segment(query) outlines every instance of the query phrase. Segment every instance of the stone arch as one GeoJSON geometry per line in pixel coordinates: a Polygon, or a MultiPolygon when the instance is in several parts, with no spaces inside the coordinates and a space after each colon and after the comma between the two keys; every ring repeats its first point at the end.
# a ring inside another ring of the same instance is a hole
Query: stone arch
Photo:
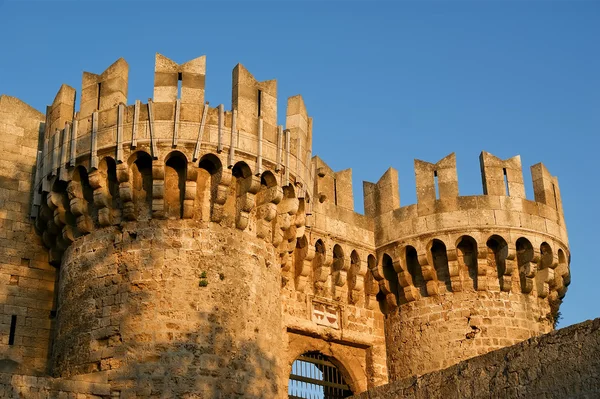
{"type": "Polygon", "coordinates": [[[71,243],[75,239],[72,228],[76,224],[75,219],[70,211],[70,205],[67,190],[67,182],[61,180],[57,178],[52,182],[52,190],[43,196],[45,202],[42,207],[47,211],[46,220],[46,228],[44,232],[43,241],[50,250],[50,258],[56,263],[71,243]]]}
{"type": "Polygon", "coordinates": [[[295,267],[294,274],[296,278],[296,285],[298,285],[298,277],[304,277],[306,273],[307,275],[304,264],[304,261],[308,254],[309,250],[309,245],[308,240],[305,235],[296,240],[296,248],[294,253],[295,261],[295,267]]]}
{"type": "Polygon", "coordinates": [[[337,293],[338,287],[345,287],[347,278],[347,273],[346,256],[343,249],[341,245],[335,244],[332,251],[332,256],[333,260],[331,265],[332,285],[331,284],[333,298],[338,297],[337,293]]]}
{"type": "Polygon", "coordinates": [[[379,285],[377,280],[374,275],[374,269],[376,269],[377,265],[376,259],[374,255],[370,254],[367,257],[367,271],[365,275],[365,285],[366,307],[369,309],[374,309],[377,301],[377,296],[379,292],[379,285]]]}
{"type": "Polygon", "coordinates": [[[557,288],[558,299],[564,298],[568,287],[570,283],[570,276],[568,267],[569,261],[565,255],[564,251],[562,249],[558,249],[557,253],[558,261],[558,265],[556,270],[557,288]]]}
{"type": "Polygon", "coordinates": [[[348,284],[349,288],[348,295],[348,303],[355,303],[358,301],[357,294],[355,291],[359,282],[360,275],[361,261],[359,254],[356,250],[352,250],[350,257],[350,265],[348,279],[348,284]]]}
{"type": "Polygon", "coordinates": [[[133,219],[142,221],[151,219],[152,215],[152,189],[153,185],[152,166],[152,158],[147,152],[141,151],[137,151],[130,156],[128,161],[130,181],[131,185],[133,209],[133,219]]]}
{"type": "Polygon", "coordinates": [[[312,266],[313,282],[316,288],[321,288],[326,282],[329,275],[329,271],[326,265],[327,254],[326,247],[322,239],[318,239],[315,243],[315,255],[312,266]]]}
{"type": "Polygon", "coordinates": [[[507,259],[509,251],[507,242],[500,235],[491,235],[486,242],[487,252],[487,260],[491,270],[495,270],[498,280],[500,289],[503,291],[511,291],[511,272],[510,268],[507,264],[507,259]]]}
{"type": "Polygon", "coordinates": [[[112,157],[105,157],[100,160],[97,168],[89,174],[89,181],[94,190],[94,205],[98,213],[98,222],[100,226],[106,226],[120,222],[116,218],[120,214],[115,210],[120,208],[118,201],[119,191],[119,183],[117,178],[116,163],[112,157]]]}
{"type": "Polygon", "coordinates": [[[546,242],[542,242],[540,246],[540,255],[537,269],[536,278],[537,293],[539,297],[547,297],[550,293],[550,289],[554,287],[555,280],[554,279],[555,276],[554,269],[557,265],[554,261],[553,251],[550,245],[546,242]]]}
{"type": "Polygon", "coordinates": [[[185,155],[179,151],[173,151],[167,155],[165,159],[164,188],[164,214],[167,219],[178,219],[183,217],[183,204],[185,196],[185,188],[187,173],[187,159],[185,155]]]}
{"type": "Polygon", "coordinates": [[[412,279],[415,288],[419,290],[421,296],[427,296],[427,290],[421,266],[418,259],[418,254],[416,250],[413,246],[409,245],[405,247],[406,267],[412,279]]]}
{"type": "Polygon", "coordinates": [[[232,182],[230,189],[230,194],[226,204],[227,215],[234,215],[235,224],[236,226],[245,228],[245,222],[247,222],[247,215],[253,205],[248,203],[246,195],[250,191],[253,177],[252,170],[245,161],[238,161],[232,168],[231,172],[235,182],[232,182]]]}
{"type": "Polygon", "coordinates": [[[270,188],[274,187],[278,185],[277,179],[273,173],[271,171],[267,170],[262,173],[261,178],[261,186],[266,188],[270,188]]]}
{"type": "Polygon", "coordinates": [[[352,352],[348,351],[346,347],[340,344],[332,343],[322,339],[302,336],[297,339],[291,339],[288,348],[288,354],[287,361],[284,366],[285,367],[284,374],[286,382],[291,372],[293,362],[304,353],[317,351],[333,359],[333,363],[342,370],[344,376],[353,393],[359,393],[367,390],[367,377],[365,369],[361,365],[360,358],[352,355],[352,352]]]}
{"type": "Polygon", "coordinates": [[[398,275],[394,267],[393,260],[391,256],[386,253],[383,253],[381,261],[383,275],[386,282],[385,286],[390,292],[384,292],[387,298],[388,294],[393,294],[393,298],[396,300],[396,306],[399,302],[399,286],[398,275]]]}
{"type": "Polygon", "coordinates": [[[288,384],[288,392],[291,397],[304,397],[308,394],[310,395],[317,391],[322,392],[325,398],[346,398],[352,396],[353,392],[348,381],[349,374],[340,363],[335,358],[327,356],[318,351],[311,351],[303,354],[293,361],[288,384]],[[332,383],[336,385],[328,385],[332,383]]]}
{"type": "Polygon", "coordinates": [[[333,256],[333,260],[332,267],[334,272],[337,271],[342,270],[345,257],[343,249],[339,244],[335,244],[332,251],[333,256]]]}
{"type": "Polygon", "coordinates": [[[536,266],[534,261],[535,255],[533,247],[530,241],[524,237],[520,237],[516,242],[516,247],[518,267],[522,293],[530,293],[533,287],[533,282],[532,280],[536,273],[536,266]]]}
{"type": "Polygon", "coordinates": [[[466,235],[459,237],[456,245],[459,264],[463,270],[467,272],[468,277],[472,280],[472,288],[477,291],[479,282],[478,279],[477,248],[477,243],[473,237],[466,235]]]}
{"type": "Polygon", "coordinates": [[[93,227],[95,219],[97,221],[97,214],[96,207],[93,206],[94,200],[93,188],[90,184],[87,170],[84,166],[80,165],[73,170],[72,179],[67,188],[70,202],[70,207],[72,212],[77,218],[77,228],[83,233],[89,233],[93,227]]]}
{"type": "Polygon", "coordinates": [[[106,176],[106,181],[108,192],[110,195],[112,202],[112,208],[114,209],[118,207],[119,189],[119,183],[117,177],[117,165],[115,160],[111,157],[104,157],[99,164],[99,169],[105,170],[106,176]]]}
{"type": "Polygon", "coordinates": [[[442,284],[448,292],[452,291],[449,268],[448,258],[447,253],[446,246],[444,242],[438,239],[434,239],[428,244],[429,250],[429,254],[431,257],[431,263],[435,270],[438,281],[442,283],[442,284]]]}
{"type": "Polygon", "coordinates": [[[80,184],[82,188],[82,192],[84,197],[88,203],[93,203],[93,190],[89,182],[89,175],[86,168],[80,164],[74,169],[73,173],[72,180],[80,184]]]}
{"type": "Polygon", "coordinates": [[[537,270],[541,270],[552,266],[554,259],[552,247],[546,242],[542,242],[540,246],[540,266],[537,270]]]}
{"type": "Polygon", "coordinates": [[[195,213],[194,217],[206,222],[211,220],[214,210],[214,205],[217,194],[218,188],[221,178],[223,172],[221,160],[214,154],[206,154],[200,158],[198,165],[198,171],[196,181],[196,190],[195,213]]]}

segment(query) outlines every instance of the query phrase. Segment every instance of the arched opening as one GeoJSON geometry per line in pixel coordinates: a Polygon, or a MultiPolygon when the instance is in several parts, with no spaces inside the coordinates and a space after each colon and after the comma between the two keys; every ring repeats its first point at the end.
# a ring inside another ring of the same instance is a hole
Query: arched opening
{"type": "Polygon", "coordinates": [[[97,213],[96,208],[92,205],[94,202],[93,189],[90,184],[87,170],[82,165],[75,167],[72,180],[73,184],[70,189],[69,196],[70,199],[77,198],[83,198],[86,202],[84,211],[95,221],[97,220],[97,213]]]}
{"type": "Polygon", "coordinates": [[[116,163],[114,159],[110,157],[105,157],[100,163],[100,167],[104,169],[106,174],[106,181],[108,190],[110,195],[112,199],[112,207],[113,209],[118,207],[119,185],[116,172],[116,163]]]}
{"type": "Polygon", "coordinates": [[[329,272],[324,266],[326,255],[326,249],[323,241],[320,239],[315,242],[315,255],[313,259],[312,270],[313,278],[313,282],[317,288],[321,288],[319,286],[326,282],[329,272]]]}
{"type": "Polygon", "coordinates": [[[378,282],[374,276],[373,272],[376,267],[376,258],[371,253],[367,258],[367,272],[365,276],[365,284],[366,306],[369,309],[375,309],[375,304],[378,300],[377,296],[380,290],[378,282]]]}
{"type": "Polygon", "coordinates": [[[308,240],[304,234],[301,238],[297,239],[296,244],[296,249],[294,253],[295,267],[294,265],[295,270],[294,273],[297,278],[302,276],[304,277],[308,276],[308,271],[304,267],[304,261],[308,253],[308,240]]]}
{"type": "Polygon", "coordinates": [[[506,259],[508,255],[508,246],[505,240],[501,237],[497,235],[492,235],[486,243],[488,251],[487,256],[488,263],[490,266],[491,270],[496,270],[500,288],[503,291],[510,291],[511,280],[510,277],[506,272],[506,259]]]}
{"type": "Polygon", "coordinates": [[[152,174],[152,159],[149,154],[139,151],[133,154],[133,159],[129,159],[132,190],[132,197],[134,205],[135,219],[140,221],[149,220],[152,214],[152,187],[153,183],[152,174]]]}
{"type": "Polygon", "coordinates": [[[307,398],[314,399],[334,399],[350,397],[353,393],[348,382],[349,378],[347,372],[340,367],[334,359],[324,355],[319,352],[308,352],[298,357],[293,363],[288,385],[288,398],[293,399],[307,398]]]}
{"type": "Polygon", "coordinates": [[[344,265],[344,253],[342,248],[340,245],[336,244],[333,248],[333,260],[332,267],[334,272],[336,272],[342,270],[344,265]]]}
{"type": "Polygon", "coordinates": [[[534,255],[533,247],[529,240],[522,237],[517,240],[516,245],[517,258],[521,288],[522,292],[527,293],[531,292],[532,287],[532,283],[528,283],[529,279],[534,276],[531,275],[532,267],[531,263],[533,259],[534,255]]]}
{"type": "MultiPolygon", "coordinates": [[[[536,279],[536,283],[537,293],[539,297],[547,297],[549,294],[551,289],[555,287],[554,273],[552,269],[554,261],[554,257],[552,249],[547,242],[543,242],[540,246],[540,257],[538,265],[538,269],[535,277],[536,279]]],[[[554,310],[558,311],[558,307],[554,310]]]]}
{"type": "Polygon", "coordinates": [[[169,219],[177,219],[183,217],[183,204],[185,193],[185,185],[187,169],[187,161],[184,155],[179,152],[172,152],[167,158],[165,164],[164,187],[164,205],[165,217],[169,219]]]}
{"type": "Polygon", "coordinates": [[[356,286],[361,264],[360,257],[357,251],[353,250],[350,256],[350,267],[348,279],[349,283],[349,287],[348,298],[349,303],[356,303],[359,298],[357,298],[354,289],[356,286]]]}
{"type": "Polygon", "coordinates": [[[216,197],[219,183],[221,178],[222,170],[222,165],[220,159],[213,154],[206,154],[199,161],[196,185],[196,200],[195,204],[196,210],[195,218],[208,222],[211,220],[212,212],[212,205],[216,197]]]}
{"type": "Polygon", "coordinates": [[[430,250],[433,264],[437,277],[438,281],[443,283],[447,291],[452,291],[446,246],[441,240],[434,239],[431,244],[430,250]]]}
{"type": "Polygon", "coordinates": [[[407,246],[405,249],[406,262],[406,266],[411,277],[414,285],[419,291],[421,296],[427,296],[427,291],[426,286],[423,275],[421,265],[419,264],[417,252],[415,248],[411,246],[407,246]]]}
{"type": "Polygon", "coordinates": [[[566,293],[568,287],[570,283],[570,276],[568,268],[568,260],[563,250],[559,249],[557,252],[558,258],[558,264],[555,275],[556,275],[556,279],[561,279],[563,284],[558,283],[557,286],[561,288],[558,289],[558,298],[563,299],[566,293]]]}
{"type": "Polygon", "coordinates": [[[384,277],[387,282],[390,292],[395,295],[396,303],[399,303],[399,285],[397,272],[395,271],[392,258],[387,254],[384,253],[382,259],[382,268],[384,277]]]}
{"type": "Polygon", "coordinates": [[[252,172],[249,166],[245,162],[241,161],[235,164],[232,169],[232,175],[235,180],[230,186],[230,193],[225,204],[225,211],[228,218],[233,217],[232,221],[236,225],[241,216],[242,208],[244,207],[245,203],[242,198],[249,188],[252,176],[252,172]]]}
{"type": "Polygon", "coordinates": [[[269,171],[265,171],[261,176],[261,187],[267,188],[271,188],[272,187],[277,186],[277,180],[273,173],[269,171]]]}
{"type": "Polygon", "coordinates": [[[542,270],[547,268],[551,266],[553,262],[553,253],[552,249],[548,243],[544,242],[540,245],[540,253],[541,257],[540,268],[542,270]]]}
{"type": "Polygon", "coordinates": [[[462,236],[459,240],[457,247],[458,253],[458,261],[462,268],[468,270],[468,275],[473,282],[473,286],[474,290],[478,290],[478,275],[477,252],[477,243],[472,237],[468,236],[462,236]]]}

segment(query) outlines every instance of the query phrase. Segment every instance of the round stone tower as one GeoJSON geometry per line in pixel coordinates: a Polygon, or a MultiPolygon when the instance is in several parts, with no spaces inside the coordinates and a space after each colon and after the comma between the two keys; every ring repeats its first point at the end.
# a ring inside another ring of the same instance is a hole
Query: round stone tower
{"type": "MultiPolygon", "coordinates": [[[[128,66],[121,58],[100,75],[84,72],[79,110],[75,113],[75,90],[63,84],[47,113],[42,148],[37,154],[31,216],[58,274],[50,324],[52,352],[39,352],[40,359],[51,359],[48,367],[57,378],[100,381],[110,387],[111,397],[287,397],[288,381],[336,384],[346,392],[358,393],[393,380],[444,368],[460,361],[552,330],[559,317],[558,309],[569,283],[569,249],[557,180],[540,164],[531,167],[535,201],[526,200],[519,156],[504,161],[484,152],[481,156],[483,196],[459,196],[454,153],[435,164],[415,160],[417,204],[400,207],[397,173],[392,168],[376,183],[364,183],[365,215],[355,214],[351,169],[334,171],[318,157],[312,157],[312,121],[300,96],[288,98],[285,129],[277,124],[276,81],[258,82],[241,64],[234,68],[231,112],[222,105],[212,109],[204,99],[205,56],[180,65],[157,54],[153,98],[127,106],[128,66]],[[298,361],[310,362],[316,370],[325,360],[341,381],[321,381],[293,366],[298,361]]],[[[24,278],[23,291],[33,284],[24,278]]]]}
{"type": "Polygon", "coordinates": [[[531,168],[536,201],[526,200],[519,156],[504,161],[484,151],[480,156],[484,196],[459,196],[455,156],[451,154],[435,164],[415,160],[417,204],[399,208],[397,175],[390,169],[378,183],[365,185],[365,211],[375,217],[378,264],[371,269],[379,283],[380,305],[385,314],[386,340],[389,374],[391,379],[398,379],[447,367],[465,359],[522,341],[530,337],[551,331],[559,317],[558,308],[569,283],[569,248],[557,180],[540,163],[531,168]]]}
{"type": "Polygon", "coordinates": [[[180,65],[157,54],[153,99],[127,106],[128,65],[121,58],[100,75],[84,73],[80,110],[74,114],[75,90],[64,85],[48,110],[44,146],[38,165],[34,203],[37,228],[50,252],[50,262],[60,267],[52,363],[54,376],[65,377],[101,371],[107,373],[113,390],[145,397],[156,395],[183,397],[188,393],[207,397],[217,393],[229,397],[278,397],[287,394],[287,380],[279,377],[284,365],[273,349],[282,347],[284,329],[281,308],[281,266],[290,263],[297,237],[303,234],[306,212],[304,203],[312,188],[307,182],[311,143],[308,117],[300,96],[289,98],[286,130],[276,124],[276,81],[257,82],[240,64],[233,71],[232,111],[210,107],[204,100],[205,56],[180,65]]]}

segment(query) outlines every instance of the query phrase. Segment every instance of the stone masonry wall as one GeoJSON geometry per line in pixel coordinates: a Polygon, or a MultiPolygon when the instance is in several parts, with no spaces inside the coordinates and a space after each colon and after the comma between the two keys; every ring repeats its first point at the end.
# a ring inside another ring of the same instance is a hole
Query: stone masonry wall
{"type": "Polygon", "coordinates": [[[446,369],[421,376],[414,376],[385,385],[353,397],[359,399],[401,399],[426,398],[431,399],[454,398],[577,398],[596,398],[600,396],[600,319],[595,319],[541,336],[532,338],[519,344],[492,352],[460,363],[446,369]]]}
{"type": "Polygon", "coordinates": [[[274,250],[262,240],[252,238],[237,229],[223,228],[219,224],[178,221],[127,222],[120,228],[104,228],[80,238],[65,252],[60,274],[58,319],[53,357],[54,375],[63,377],[99,371],[106,372],[113,391],[120,392],[121,397],[187,397],[211,397],[219,392],[228,397],[276,397],[285,382],[279,380],[278,350],[282,342],[281,306],[279,296],[280,267],[276,264],[274,250]]]}
{"type": "Polygon", "coordinates": [[[552,330],[552,323],[545,317],[550,311],[548,305],[539,299],[520,293],[490,292],[483,291],[467,291],[426,298],[403,305],[400,311],[389,315],[386,324],[388,364],[392,381],[414,375],[419,375],[448,367],[460,361],[517,343],[534,336],[546,333],[552,330]]]}
{"type": "Polygon", "coordinates": [[[41,238],[36,233],[29,217],[40,129],[43,128],[44,115],[17,99],[6,96],[0,96],[0,309],[0,372],[14,372],[43,373],[46,369],[48,350],[51,340],[51,312],[53,308],[55,277],[55,269],[47,263],[47,250],[43,247],[41,238]],[[13,337],[11,341],[11,325],[13,325],[13,337]]]}
{"type": "Polygon", "coordinates": [[[12,374],[6,373],[0,373],[0,398],[16,398],[39,399],[43,398],[70,399],[90,399],[111,398],[111,393],[110,386],[106,381],[106,373],[96,373],[92,375],[79,376],[75,379],[57,379],[49,377],[12,374]]]}

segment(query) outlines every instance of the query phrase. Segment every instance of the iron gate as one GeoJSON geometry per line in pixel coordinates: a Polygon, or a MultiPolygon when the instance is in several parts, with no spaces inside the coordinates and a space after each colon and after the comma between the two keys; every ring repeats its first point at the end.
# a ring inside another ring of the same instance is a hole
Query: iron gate
{"type": "Polygon", "coordinates": [[[352,396],[352,391],[337,367],[325,356],[318,352],[311,352],[303,355],[296,359],[292,365],[292,370],[288,387],[288,394],[290,399],[338,399],[352,396]]]}

